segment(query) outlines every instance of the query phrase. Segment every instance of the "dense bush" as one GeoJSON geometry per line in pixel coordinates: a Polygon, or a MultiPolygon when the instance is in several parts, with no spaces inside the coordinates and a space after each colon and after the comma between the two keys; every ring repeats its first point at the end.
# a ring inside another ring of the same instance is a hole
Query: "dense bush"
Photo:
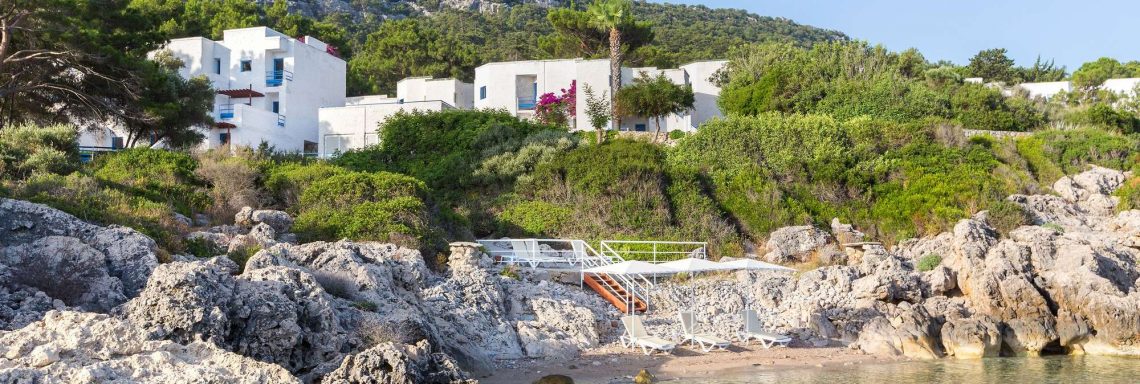
{"type": "Polygon", "coordinates": [[[723,89],[718,104],[728,114],[756,115],[769,112],[824,114],[841,121],[860,116],[866,116],[906,123],[928,117],[950,118],[967,128],[1022,131],[1032,129],[1044,123],[1044,117],[1028,99],[1004,97],[999,90],[977,84],[962,84],[952,68],[935,69],[915,51],[891,52],[880,46],[871,46],[862,42],[833,42],[813,45],[809,50],[777,43],[748,46],[734,52],[722,81],[723,89]]]}
{"type": "Polygon", "coordinates": [[[231,222],[235,214],[245,206],[260,207],[265,199],[261,190],[258,186],[258,180],[261,174],[254,159],[250,158],[248,152],[238,156],[232,156],[228,147],[220,150],[212,150],[201,154],[198,158],[200,165],[195,171],[195,175],[201,179],[207,186],[206,190],[211,202],[207,211],[214,220],[226,223],[231,222]]]}
{"type": "Polygon", "coordinates": [[[344,168],[325,162],[316,162],[308,164],[290,162],[269,167],[265,176],[264,186],[274,205],[294,213],[299,203],[303,191],[315,182],[350,172],[344,168]]]}
{"type": "Polygon", "coordinates": [[[94,178],[77,172],[66,176],[47,173],[36,174],[17,186],[12,192],[13,197],[48,205],[73,215],[81,219],[104,225],[116,224],[130,227],[155,239],[158,244],[169,251],[178,252],[184,250],[180,234],[185,231],[184,225],[173,218],[174,212],[169,204],[150,200],[143,196],[131,194],[119,188],[104,187],[94,178]]]}
{"type": "Polygon", "coordinates": [[[1064,120],[1069,123],[1079,125],[1089,125],[1101,127],[1113,130],[1117,132],[1125,134],[1137,132],[1140,128],[1140,118],[1133,114],[1127,111],[1117,109],[1105,104],[1098,103],[1085,107],[1079,107],[1064,115],[1064,120]]]}
{"type": "Polygon", "coordinates": [[[1018,204],[1006,201],[1001,201],[993,204],[988,208],[987,221],[997,232],[1003,236],[1007,236],[1012,231],[1020,226],[1032,224],[1031,216],[1018,204]]]}
{"type": "Polygon", "coordinates": [[[645,142],[617,138],[604,144],[580,147],[539,165],[531,178],[516,187],[517,198],[498,217],[501,227],[532,233],[542,233],[563,238],[693,240],[710,241],[713,255],[729,253],[734,257],[743,253],[736,232],[723,217],[695,173],[672,168],[665,163],[666,154],[661,147],[645,142]]]}
{"type": "Polygon", "coordinates": [[[343,238],[364,241],[381,241],[390,242],[413,248],[428,246],[432,235],[429,223],[428,207],[424,201],[426,197],[426,189],[422,181],[403,175],[385,172],[371,173],[353,172],[338,175],[314,182],[302,193],[294,229],[304,240],[337,240],[343,238]]]}
{"type": "Polygon", "coordinates": [[[448,111],[420,113],[401,113],[386,120],[379,129],[381,142],[378,146],[344,153],[335,160],[335,164],[357,171],[387,171],[405,174],[421,180],[440,197],[450,200],[457,197],[464,189],[475,182],[474,172],[488,156],[518,149],[527,137],[534,133],[552,128],[516,118],[503,111],[448,110],[448,111]]]}
{"type": "Polygon", "coordinates": [[[185,153],[155,149],[138,148],[125,150],[97,159],[93,173],[96,178],[114,188],[118,188],[129,194],[140,196],[150,201],[167,203],[180,213],[188,215],[206,210],[210,204],[209,196],[200,190],[202,183],[195,173],[198,167],[197,161],[191,156],[185,153]]]}
{"type": "Polygon", "coordinates": [[[0,179],[20,179],[25,178],[36,172],[46,173],[67,174],[77,169],[79,164],[79,154],[76,142],[77,132],[75,127],[64,125],[58,125],[42,127],[30,124],[24,124],[0,129],[0,179]]]}
{"type": "Polygon", "coordinates": [[[1017,140],[1017,152],[1027,163],[1028,168],[1042,185],[1050,185],[1062,176],[1083,171],[1087,164],[1095,164],[1121,170],[1128,170],[1136,161],[1131,157],[1137,152],[1137,142],[1129,137],[1093,128],[1068,130],[1047,130],[1038,132],[1029,137],[1017,140]]]}

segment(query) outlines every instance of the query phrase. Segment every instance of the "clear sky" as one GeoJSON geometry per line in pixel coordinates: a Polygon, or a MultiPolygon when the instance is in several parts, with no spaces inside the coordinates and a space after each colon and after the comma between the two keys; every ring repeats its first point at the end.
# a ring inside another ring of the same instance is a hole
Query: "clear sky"
{"type": "Polygon", "coordinates": [[[962,65],[979,50],[991,48],[1006,48],[1017,65],[1031,65],[1039,53],[1045,59],[1053,58],[1058,66],[1066,65],[1070,73],[1083,63],[1104,56],[1114,57],[1122,61],[1140,60],[1140,0],[1087,0],[1083,1],[1033,0],[711,0],[650,0],[665,3],[702,4],[712,8],[739,8],[764,16],[784,17],[799,23],[840,31],[853,38],[881,44],[895,51],[913,47],[918,48],[930,62],[946,59],[962,65]]]}

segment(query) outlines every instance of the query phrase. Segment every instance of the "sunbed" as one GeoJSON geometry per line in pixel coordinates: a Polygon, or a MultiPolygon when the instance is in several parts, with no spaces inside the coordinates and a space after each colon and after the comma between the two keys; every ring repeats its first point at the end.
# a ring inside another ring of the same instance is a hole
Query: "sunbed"
{"type": "Polygon", "coordinates": [[[740,340],[746,344],[753,339],[758,340],[766,349],[776,345],[786,346],[793,340],[788,336],[771,333],[763,330],[755,311],[751,310],[745,310],[741,312],[744,322],[744,330],[739,335],[740,340]]]}
{"type": "Polygon", "coordinates": [[[675,348],[675,344],[663,339],[649,335],[646,331],[640,317],[635,315],[622,316],[621,320],[626,332],[620,339],[623,346],[628,348],[633,347],[640,347],[643,353],[649,355],[655,351],[659,351],[669,353],[675,348]]]}
{"type": "Polygon", "coordinates": [[[712,334],[696,332],[696,316],[691,312],[679,312],[680,325],[682,330],[682,343],[688,341],[692,345],[698,345],[703,352],[709,352],[713,350],[726,350],[730,343],[729,341],[718,337],[712,334]]]}

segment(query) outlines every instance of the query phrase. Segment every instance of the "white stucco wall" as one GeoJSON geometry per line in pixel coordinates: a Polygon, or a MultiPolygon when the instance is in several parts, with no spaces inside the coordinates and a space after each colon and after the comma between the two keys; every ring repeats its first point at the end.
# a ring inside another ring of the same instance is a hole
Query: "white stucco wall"
{"type": "Polygon", "coordinates": [[[474,86],[470,83],[465,83],[455,79],[435,79],[428,77],[412,77],[403,79],[397,83],[397,92],[396,99],[405,101],[405,102],[438,100],[460,109],[471,109],[473,105],[472,90],[474,86]]]}
{"type": "MultiPolygon", "coordinates": [[[[481,109],[502,109],[521,117],[531,117],[533,112],[519,110],[517,104],[518,96],[530,96],[533,84],[537,83],[538,95],[550,92],[559,94],[573,82],[577,80],[577,103],[571,130],[591,130],[586,112],[586,85],[590,86],[597,96],[609,98],[609,86],[610,68],[608,60],[564,59],[491,63],[476,68],[474,87],[475,102],[473,107],[481,109]],[[486,87],[486,97],[481,97],[481,90],[486,87]]],[[[692,114],[671,115],[662,118],[662,130],[695,130],[699,123],[722,114],[716,106],[719,89],[708,80],[712,73],[724,65],[724,61],[695,62],[675,69],[661,69],[653,67],[633,68],[622,68],[622,84],[627,85],[643,72],[651,76],[664,75],[676,84],[692,84],[697,97],[692,114]],[[695,72],[700,77],[694,84],[694,76],[691,72],[695,72]]],[[[646,125],[646,131],[654,131],[654,122],[638,117],[623,117],[620,129],[633,131],[640,124],[646,125]]]]}
{"type": "Polygon", "coordinates": [[[321,108],[319,112],[320,118],[319,130],[320,142],[319,153],[321,157],[328,157],[334,155],[338,150],[342,152],[346,150],[360,148],[378,143],[377,131],[380,125],[390,117],[401,111],[405,112],[422,111],[420,112],[439,111],[452,108],[447,103],[437,100],[431,101],[418,101],[392,102],[373,104],[361,104],[338,107],[321,108]]]}
{"type": "Polygon", "coordinates": [[[1041,97],[1046,99],[1050,98],[1063,91],[1067,92],[1071,92],[1072,88],[1071,83],[1067,81],[1061,81],[1057,82],[1020,83],[1014,87],[1026,90],[1031,98],[1041,97]]]}
{"type": "Polygon", "coordinates": [[[1122,78],[1118,79],[1110,79],[1105,81],[1101,87],[1102,89],[1121,95],[1128,97],[1135,96],[1135,91],[1139,83],[1140,85],[1140,78],[1122,78]]]}

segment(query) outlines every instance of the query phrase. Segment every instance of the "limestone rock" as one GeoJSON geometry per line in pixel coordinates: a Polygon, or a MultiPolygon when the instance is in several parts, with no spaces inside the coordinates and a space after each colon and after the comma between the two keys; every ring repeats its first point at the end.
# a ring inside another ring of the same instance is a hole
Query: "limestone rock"
{"type": "Polygon", "coordinates": [[[258,223],[252,227],[248,235],[252,239],[262,246],[267,247],[273,245],[276,241],[277,231],[269,225],[264,223],[258,223]]]}
{"type": "Polygon", "coordinates": [[[430,346],[425,340],[415,345],[397,345],[393,343],[380,344],[365,351],[345,358],[338,368],[324,377],[321,382],[354,384],[473,384],[478,382],[469,378],[458,367],[456,363],[445,355],[430,352],[430,346]]]}
{"type": "Polygon", "coordinates": [[[117,226],[101,227],[87,223],[61,211],[40,204],[0,198],[0,217],[4,218],[0,228],[0,300],[17,300],[13,302],[0,301],[0,330],[23,325],[39,316],[49,308],[63,309],[64,305],[97,312],[106,312],[137,295],[158,263],[156,254],[157,246],[153,240],[132,229],[117,226]],[[37,299],[35,304],[25,299],[38,296],[33,291],[39,291],[47,295],[46,299],[37,299]],[[55,305],[53,300],[60,300],[61,305],[55,305]]]}
{"type": "Polygon", "coordinates": [[[252,217],[254,210],[250,207],[247,206],[242,208],[239,212],[235,214],[234,223],[236,226],[248,228],[252,227],[254,223],[252,217]]]}
{"type": "Polygon", "coordinates": [[[294,219],[286,212],[275,210],[255,210],[250,215],[250,220],[254,223],[259,223],[269,225],[277,233],[284,233],[289,231],[294,223],[294,219]]]}
{"type": "Polygon", "coordinates": [[[861,349],[868,353],[892,356],[900,356],[919,359],[933,359],[941,357],[940,348],[936,341],[937,337],[933,331],[934,325],[933,321],[923,307],[910,305],[903,303],[890,313],[883,317],[877,317],[868,322],[859,337],[858,344],[861,349]]]}
{"type": "Polygon", "coordinates": [[[1002,343],[1002,336],[997,323],[991,318],[984,316],[948,320],[941,329],[941,335],[943,346],[948,356],[952,356],[959,359],[972,359],[990,357],[998,357],[1002,343]]]}
{"type": "Polygon", "coordinates": [[[43,319],[18,330],[0,333],[0,382],[160,382],[183,383],[216,382],[239,383],[293,383],[300,382],[281,367],[261,362],[222,350],[208,343],[194,342],[184,345],[168,341],[153,341],[148,339],[145,332],[124,321],[101,314],[53,311],[46,312],[43,319]]]}
{"type": "Polygon", "coordinates": [[[838,250],[827,233],[813,226],[793,226],[778,229],[772,232],[766,245],[769,252],[765,255],[765,259],[772,263],[803,262],[811,258],[812,254],[826,247],[838,253],[838,250]]]}
{"type": "Polygon", "coordinates": [[[1096,166],[1092,166],[1089,170],[1075,175],[1062,177],[1053,184],[1053,189],[1063,198],[1071,202],[1083,201],[1095,195],[1109,195],[1123,184],[1125,177],[1124,173],[1117,170],[1096,166]]]}

